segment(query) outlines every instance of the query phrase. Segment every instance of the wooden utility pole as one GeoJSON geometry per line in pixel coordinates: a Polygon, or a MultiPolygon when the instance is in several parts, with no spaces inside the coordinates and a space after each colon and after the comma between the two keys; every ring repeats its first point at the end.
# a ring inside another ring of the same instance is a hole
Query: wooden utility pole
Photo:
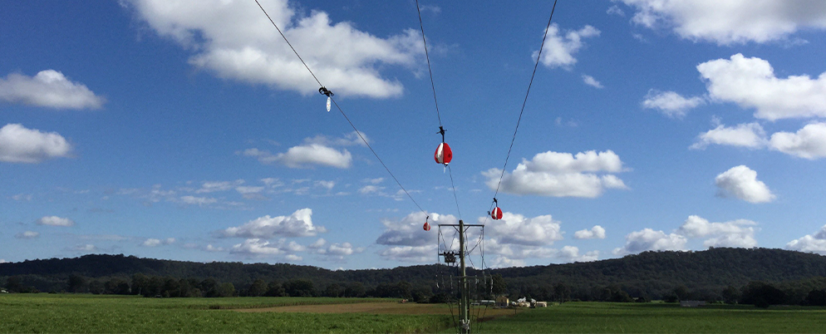
{"type": "Polygon", "coordinates": [[[470,333],[469,310],[469,304],[465,257],[465,251],[464,224],[462,220],[459,220],[459,248],[460,246],[459,254],[460,258],[461,284],[461,300],[460,305],[461,309],[460,312],[461,316],[460,333],[465,334],[470,333]]]}

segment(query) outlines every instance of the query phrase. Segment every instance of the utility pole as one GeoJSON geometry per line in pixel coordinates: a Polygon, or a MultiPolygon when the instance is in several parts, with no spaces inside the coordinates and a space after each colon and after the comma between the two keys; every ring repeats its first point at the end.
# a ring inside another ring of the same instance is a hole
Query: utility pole
{"type": "Polygon", "coordinates": [[[444,257],[444,262],[449,265],[455,265],[457,261],[456,257],[459,257],[460,286],[461,294],[459,301],[459,315],[460,319],[459,328],[459,334],[470,334],[470,307],[471,303],[470,298],[467,272],[466,267],[466,257],[470,255],[466,252],[467,244],[465,233],[468,228],[481,228],[481,233],[480,242],[483,241],[484,233],[484,224],[465,224],[463,220],[459,220],[459,224],[438,224],[439,232],[437,239],[441,238],[442,233],[441,228],[448,227],[457,231],[459,235],[459,252],[448,249],[446,245],[443,247],[439,245],[438,256],[444,257]]]}
{"type": "Polygon", "coordinates": [[[461,286],[461,299],[460,306],[461,324],[460,333],[465,334],[470,333],[469,310],[468,289],[466,272],[465,255],[465,241],[464,234],[465,230],[463,221],[459,219],[459,247],[461,278],[462,281],[461,286]]]}

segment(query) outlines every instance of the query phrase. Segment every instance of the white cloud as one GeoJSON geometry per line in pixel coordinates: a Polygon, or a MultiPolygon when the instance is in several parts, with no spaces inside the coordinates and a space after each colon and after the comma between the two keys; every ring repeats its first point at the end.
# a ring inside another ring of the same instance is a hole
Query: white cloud
{"type": "Polygon", "coordinates": [[[662,231],[656,231],[649,228],[646,228],[640,231],[636,231],[631,233],[626,236],[626,243],[624,247],[615,249],[613,253],[617,255],[628,254],[632,254],[652,250],[683,250],[687,240],[684,236],[675,233],[667,234],[662,231]]]}
{"type": "Polygon", "coordinates": [[[364,195],[372,193],[376,193],[384,189],[384,187],[380,187],[373,185],[368,185],[359,189],[359,193],[364,194],[364,195]]]}
{"type": "Polygon", "coordinates": [[[0,161],[4,162],[21,163],[38,163],[50,158],[64,157],[68,157],[72,150],[72,147],[65,138],[55,132],[45,133],[35,129],[29,129],[24,127],[20,124],[8,124],[0,128],[0,161]]]}
{"type": "Polygon", "coordinates": [[[33,239],[39,237],[40,233],[39,232],[29,231],[25,231],[15,235],[15,238],[22,239],[33,239]]]}
{"type": "Polygon", "coordinates": [[[563,246],[559,251],[556,257],[564,261],[569,262],[589,262],[598,260],[599,251],[590,251],[583,254],[579,254],[579,248],[572,246],[563,246]]]}
{"type": "Polygon", "coordinates": [[[239,186],[234,189],[246,199],[263,199],[264,197],[262,193],[266,187],[260,186],[239,186]]]}
{"type": "Polygon", "coordinates": [[[328,190],[332,190],[332,189],[335,185],[335,181],[330,181],[318,180],[320,181],[315,181],[314,184],[317,187],[325,188],[328,190]]]}
{"type": "Polygon", "coordinates": [[[583,74],[582,77],[583,81],[585,84],[599,89],[604,88],[602,84],[594,78],[591,76],[583,74]]]}
{"type": "Polygon", "coordinates": [[[826,157],[826,123],[813,123],[805,126],[795,133],[785,132],[779,132],[772,134],[770,142],[770,148],[787,154],[807,159],[814,159],[826,157]]]}
{"type": "Polygon", "coordinates": [[[365,179],[364,182],[374,184],[374,185],[377,184],[382,183],[384,180],[384,178],[380,177],[379,178],[369,179],[365,179]]]}
{"type": "Polygon", "coordinates": [[[432,232],[423,231],[423,226],[429,214],[429,221],[431,225],[444,224],[458,224],[458,219],[452,215],[443,215],[436,213],[413,212],[407,215],[399,221],[384,219],[381,222],[385,228],[384,232],[377,238],[376,243],[380,245],[399,246],[421,246],[434,243],[432,232]]]}
{"type": "Polygon", "coordinates": [[[203,249],[210,252],[220,252],[224,251],[224,248],[219,246],[214,246],[211,244],[209,244],[203,249]]]}
{"type": "Polygon", "coordinates": [[[311,217],[312,213],[312,209],[306,208],[295,211],[291,216],[281,216],[271,217],[267,215],[248,222],[241,226],[228,228],[222,231],[221,235],[225,237],[232,237],[255,238],[269,239],[278,236],[287,236],[294,237],[315,236],[316,234],[327,232],[325,227],[313,225],[311,217]]]}
{"type": "Polygon", "coordinates": [[[217,203],[217,199],[208,197],[185,196],[181,196],[180,199],[182,203],[190,205],[197,205],[201,206],[213,204],[217,203]]]}
{"type": "Polygon", "coordinates": [[[333,138],[321,135],[318,135],[314,137],[304,139],[304,144],[317,144],[325,146],[366,146],[365,141],[369,143],[372,142],[368,136],[365,133],[353,131],[353,132],[345,134],[342,138],[333,138]],[[364,140],[360,139],[364,137],[364,140]]]}
{"type": "Polygon", "coordinates": [[[734,127],[727,127],[722,124],[706,132],[699,134],[696,142],[689,147],[691,149],[703,149],[712,144],[721,145],[725,145],[741,147],[752,149],[764,148],[767,144],[766,134],[764,130],[757,122],[751,123],[740,124],[734,127]]]}
{"type": "Polygon", "coordinates": [[[822,29],[826,28],[826,4],[820,1],[802,0],[770,1],[728,0],[722,2],[714,0],[694,0],[690,1],[670,0],[621,0],[626,4],[634,7],[637,11],[631,21],[649,28],[669,27],[681,37],[695,41],[708,41],[720,45],[741,44],[749,42],[763,43],[785,39],[796,31],[809,28],[822,29]]]}
{"type": "Polygon", "coordinates": [[[398,261],[420,263],[424,263],[434,261],[437,247],[434,243],[430,245],[416,246],[396,246],[388,247],[380,251],[379,255],[385,259],[398,261]]]}
{"type": "Polygon", "coordinates": [[[790,242],[785,246],[788,249],[804,252],[818,253],[822,255],[826,255],[826,225],[813,235],[806,235],[799,239],[790,242]]]}
{"type": "Polygon", "coordinates": [[[616,5],[611,5],[613,6],[609,7],[606,13],[610,15],[615,15],[624,17],[625,16],[625,12],[616,5]]]}
{"type": "Polygon", "coordinates": [[[586,229],[580,230],[575,232],[574,237],[576,239],[605,239],[605,229],[599,225],[595,225],[590,230],[586,229]]]}
{"type": "Polygon", "coordinates": [[[0,264],[5,263],[10,263],[4,259],[0,259],[0,264]]]}
{"type": "Polygon", "coordinates": [[[757,180],[757,172],[744,165],[740,165],[732,168],[718,175],[715,179],[715,183],[719,190],[719,194],[725,197],[732,196],[751,203],[763,203],[773,201],[776,197],[762,181],[757,180]]]}
{"type": "Polygon", "coordinates": [[[706,81],[709,96],[714,100],[720,102],[733,102],[744,108],[756,108],[755,117],[772,121],[787,118],[826,117],[826,73],[821,74],[818,78],[812,79],[808,75],[792,76],[785,78],[776,77],[772,67],[768,61],[758,58],[747,58],[740,54],[735,54],[729,59],[719,59],[706,62],[697,66],[697,70],[706,81]]]}
{"type": "MultiPolygon", "coordinates": [[[[496,237],[499,244],[511,244],[537,246],[546,245],[550,245],[557,241],[562,240],[563,238],[559,221],[553,220],[551,215],[544,215],[531,218],[527,218],[520,214],[516,214],[508,212],[503,212],[503,218],[490,226],[492,236],[496,237]]],[[[478,218],[482,223],[485,218],[478,218]]]]}
{"type": "Polygon", "coordinates": [[[322,248],[326,243],[326,240],[322,238],[320,238],[306,247],[316,249],[322,248]]]}
{"type": "Polygon", "coordinates": [[[152,238],[147,238],[142,244],[142,246],[147,247],[155,247],[165,245],[169,245],[175,242],[175,238],[167,238],[163,240],[152,238]]]}
{"type": "MultiPolygon", "coordinates": [[[[627,189],[622,180],[613,175],[597,175],[598,172],[615,173],[622,171],[622,163],[619,157],[611,150],[598,153],[594,151],[580,152],[575,155],[550,151],[535,155],[531,161],[523,160],[512,173],[504,173],[500,190],[507,193],[522,195],[535,195],[561,197],[585,197],[592,198],[600,196],[606,188],[627,189]]],[[[487,179],[486,183],[491,190],[496,189],[502,171],[495,168],[482,173],[487,179]]]]}
{"type": "Polygon", "coordinates": [[[263,163],[271,163],[276,162],[291,168],[300,168],[305,167],[310,164],[314,164],[339,168],[350,168],[353,155],[346,149],[339,151],[333,148],[317,144],[310,144],[292,147],[286,152],[274,155],[266,151],[262,151],[254,148],[245,150],[242,155],[252,157],[256,157],[263,163]]]}
{"type": "Polygon", "coordinates": [[[44,216],[36,221],[37,225],[58,226],[62,226],[67,227],[74,226],[75,222],[67,218],[63,218],[55,216],[44,216]]]}
{"type": "Polygon", "coordinates": [[[694,97],[686,98],[675,92],[671,91],[667,91],[663,92],[658,90],[650,89],[642,103],[642,107],[650,109],[655,109],[669,117],[676,118],[680,118],[685,116],[689,110],[705,103],[705,100],[701,97],[694,97]]]}
{"type": "Polygon", "coordinates": [[[709,247],[733,247],[752,248],[757,246],[757,242],[754,238],[755,229],[754,226],[758,224],[749,220],[742,219],[726,222],[711,222],[699,216],[692,215],[682,224],[676,233],[691,238],[703,238],[712,237],[704,241],[704,246],[709,247]]]}
{"type": "Polygon", "coordinates": [[[354,247],[350,242],[346,242],[342,243],[335,243],[330,245],[326,248],[321,248],[316,250],[316,253],[340,260],[343,260],[347,256],[351,255],[355,253],[359,253],[363,251],[363,248],[359,247],[354,247]]]}
{"type": "Polygon", "coordinates": [[[268,241],[255,238],[247,239],[242,243],[234,245],[230,250],[230,253],[248,256],[257,256],[280,255],[284,254],[286,251],[280,247],[283,246],[283,242],[279,244],[272,244],[268,241]]]}
{"type": "Polygon", "coordinates": [[[286,260],[298,262],[296,261],[302,261],[303,259],[302,257],[294,254],[289,254],[284,257],[286,260]]]}
{"type": "Polygon", "coordinates": [[[433,261],[437,250],[437,246],[434,241],[433,229],[429,232],[423,230],[423,225],[428,215],[430,224],[434,226],[438,224],[457,224],[459,219],[452,215],[443,215],[436,213],[413,212],[398,221],[386,219],[382,220],[385,230],[376,240],[376,244],[380,245],[387,246],[379,252],[380,256],[386,259],[407,262],[422,263],[433,261]]]}
{"type": "Polygon", "coordinates": [[[202,183],[201,187],[194,192],[200,194],[203,193],[207,193],[227,191],[244,183],[244,180],[240,180],[233,181],[207,181],[202,183]]]}
{"type": "MultiPolygon", "coordinates": [[[[317,84],[258,7],[241,0],[130,0],[137,16],[147,22],[152,29],[161,36],[170,38],[196,53],[188,60],[191,65],[209,70],[219,77],[257,84],[266,84],[275,88],[296,91],[306,95],[317,94],[317,84]]],[[[307,15],[298,15],[286,0],[269,0],[260,2],[319,79],[336,94],[380,98],[402,95],[403,87],[397,80],[381,78],[380,69],[394,66],[413,67],[419,65],[424,52],[418,31],[411,29],[384,39],[356,29],[350,22],[333,23],[326,12],[314,9],[307,15]]]]}
{"type": "MultiPolygon", "coordinates": [[[[578,60],[573,56],[585,45],[582,41],[583,38],[595,37],[600,35],[600,31],[590,25],[586,25],[579,30],[573,31],[569,31],[562,37],[558,25],[554,23],[548,28],[547,37],[540,61],[543,65],[549,68],[563,67],[564,68],[571,68],[578,60]]],[[[535,51],[532,56],[535,60],[539,51],[535,51]]]]}
{"type": "Polygon", "coordinates": [[[59,109],[96,109],[101,107],[106,100],[101,97],[97,96],[83,84],[69,81],[60,71],[50,70],[41,71],[33,77],[20,74],[10,74],[4,79],[0,78],[0,100],[16,103],[59,109]]]}

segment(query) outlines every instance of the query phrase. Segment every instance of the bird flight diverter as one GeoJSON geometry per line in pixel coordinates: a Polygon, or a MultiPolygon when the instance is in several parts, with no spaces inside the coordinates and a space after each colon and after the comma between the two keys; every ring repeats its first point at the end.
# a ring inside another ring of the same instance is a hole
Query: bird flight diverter
{"type": "Polygon", "coordinates": [[[496,198],[494,198],[494,202],[496,206],[495,206],[493,210],[489,212],[489,214],[493,220],[499,220],[502,218],[503,214],[502,210],[498,206],[498,202],[496,198]]]}
{"type": "Polygon", "coordinates": [[[429,217],[429,215],[426,219],[426,221],[423,226],[424,231],[428,231],[432,228],[431,227],[428,221],[429,217]]]}
{"type": "Polygon", "coordinates": [[[442,135],[442,141],[437,148],[434,154],[434,159],[438,164],[442,164],[446,166],[451,162],[453,154],[451,149],[449,145],[445,141],[445,131],[441,125],[439,133],[442,135]]]}
{"type": "Polygon", "coordinates": [[[334,96],[334,93],[324,87],[322,87],[318,90],[320,94],[327,96],[326,107],[328,113],[331,109],[331,97],[334,96]]]}

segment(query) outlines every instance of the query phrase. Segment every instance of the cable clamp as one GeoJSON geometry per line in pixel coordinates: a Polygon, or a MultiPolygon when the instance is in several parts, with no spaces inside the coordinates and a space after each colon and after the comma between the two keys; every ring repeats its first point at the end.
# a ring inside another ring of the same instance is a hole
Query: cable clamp
{"type": "Polygon", "coordinates": [[[318,90],[320,94],[325,95],[328,97],[330,97],[334,96],[334,93],[326,88],[322,86],[319,90],[318,90]]]}

